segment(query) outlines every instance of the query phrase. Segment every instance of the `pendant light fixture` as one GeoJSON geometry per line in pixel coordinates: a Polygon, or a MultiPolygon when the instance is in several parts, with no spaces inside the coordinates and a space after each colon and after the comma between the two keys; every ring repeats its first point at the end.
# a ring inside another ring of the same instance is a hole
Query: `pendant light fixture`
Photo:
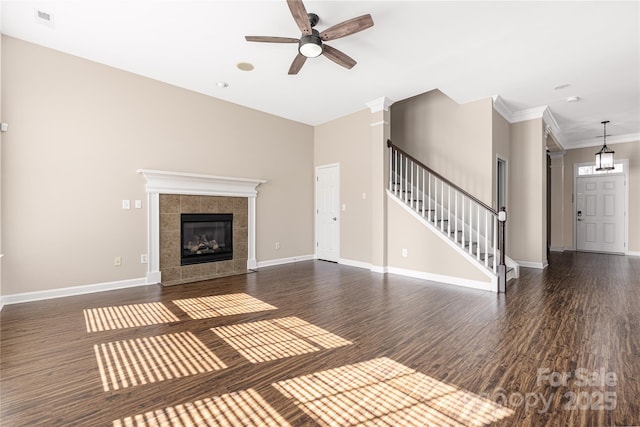
{"type": "Polygon", "coordinates": [[[607,147],[606,142],[606,126],[609,121],[601,121],[604,127],[604,132],[603,136],[604,140],[603,146],[600,151],[596,153],[596,171],[614,170],[614,151],[607,147]]]}

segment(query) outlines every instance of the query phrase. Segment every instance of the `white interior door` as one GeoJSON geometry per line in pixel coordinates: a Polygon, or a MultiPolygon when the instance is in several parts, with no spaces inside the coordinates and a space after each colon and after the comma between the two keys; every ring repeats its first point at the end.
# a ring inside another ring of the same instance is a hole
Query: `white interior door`
{"type": "Polygon", "coordinates": [[[625,253],[625,177],[621,175],[606,175],[601,176],[578,177],[576,182],[577,186],[576,197],[576,244],[577,250],[616,253],[625,253]]]}
{"type": "Polygon", "coordinates": [[[316,221],[316,255],[318,259],[337,262],[339,258],[339,237],[340,233],[339,222],[339,165],[316,167],[317,184],[316,182],[316,206],[317,210],[316,221]]]}

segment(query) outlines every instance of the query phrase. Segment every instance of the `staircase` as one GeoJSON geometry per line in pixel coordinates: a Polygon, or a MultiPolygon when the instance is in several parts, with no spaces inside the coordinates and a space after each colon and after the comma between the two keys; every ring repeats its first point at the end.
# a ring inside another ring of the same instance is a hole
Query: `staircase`
{"type": "Polygon", "coordinates": [[[389,151],[389,184],[388,193],[399,200],[425,220],[429,228],[447,238],[468,259],[489,274],[497,283],[498,292],[506,292],[507,275],[512,276],[517,275],[517,271],[507,265],[506,253],[500,248],[504,248],[506,213],[504,207],[497,211],[471,195],[396,146],[389,140],[387,144],[389,151]]]}

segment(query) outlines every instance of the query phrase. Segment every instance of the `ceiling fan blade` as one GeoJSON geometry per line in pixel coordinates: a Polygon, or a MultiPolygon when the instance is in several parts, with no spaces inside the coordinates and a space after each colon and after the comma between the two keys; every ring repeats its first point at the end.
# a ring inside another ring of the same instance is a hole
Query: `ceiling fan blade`
{"type": "Polygon", "coordinates": [[[311,25],[309,19],[305,6],[301,0],[287,0],[287,4],[296,23],[303,34],[308,35],[312,33],[311,25]]]}
{"type": "Polygon", "coordinates": [[[298,73],[304,64],[307,58],[307,57],[304,56],[298,53],[298,54],[293,61],[288,72],[289,75],[294,75],[298,73]]]}
{"type": "Polygon", "coordinates": [[[321,39],[325,41],[333,40],[353,34],[368,28],[374,25],[372,18],[370,14],[366,14],[343,22],[335,25],[327,29],[320,34],[321,39]]]}
{"type": "Polygon", "coordinates": [[[298,43],[300,39],[283,37],[261,36],[245,36],[246,41],[253,42],[259,42],[282,43],[298,43]]]}
{"type": "Polygon", "coordinates": [[[350,69],[356,65],[356,61],[342,52],[323,43],[323,54],[328,58],[338,64],[348,69],[350,69]]]}

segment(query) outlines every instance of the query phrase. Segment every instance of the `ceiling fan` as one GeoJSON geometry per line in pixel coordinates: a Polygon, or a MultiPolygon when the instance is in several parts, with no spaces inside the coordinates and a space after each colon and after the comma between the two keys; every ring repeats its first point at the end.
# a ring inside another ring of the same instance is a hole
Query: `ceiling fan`
{"type": "Polygon", "coordinates": [[[321,32],[313,28],[319,21],[318,15],[307,12],[302,0],[287,0],[288,6],[295,21],[302,33],[299,39],[295,38],[264,36],[246,36],[245,39],[250,42],[289,43],[298,43],[298,52],[289,69],[288,74],[292,75],[298,73],[307,59],[323,55],[338,64],[350,70],[357,62],[339,50],[323,43],[353,34],[368,28],[374,25],[371,15],[367,14],[341,22],[321,32]]]}

